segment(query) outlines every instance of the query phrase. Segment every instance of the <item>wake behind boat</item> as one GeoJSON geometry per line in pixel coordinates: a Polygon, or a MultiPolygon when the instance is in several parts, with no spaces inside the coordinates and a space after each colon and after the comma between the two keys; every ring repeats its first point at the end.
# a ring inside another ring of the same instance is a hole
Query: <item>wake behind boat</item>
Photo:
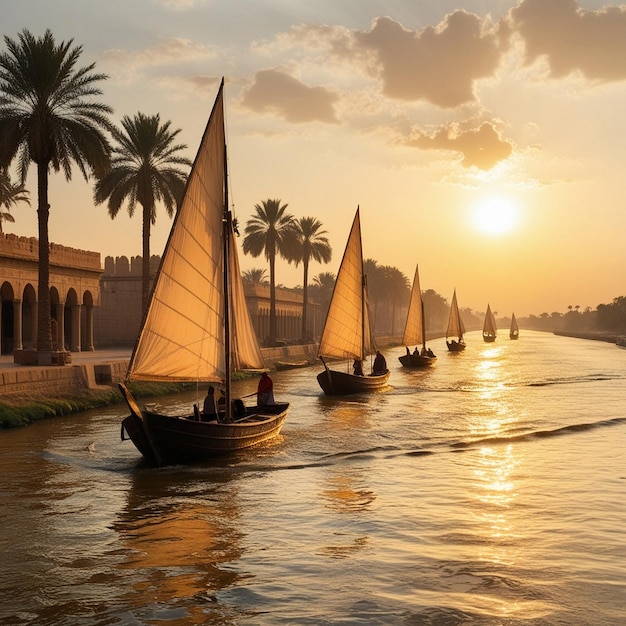
{"type": "Polygon", "coordinates": [[[187,182],[184,196],[174,220],[155,281],[148,308],[124,381],[119,385],[132,414],[122,421],[122,436],[127,433],[139,451],[154,465],[191,461],[250,447],[278,435],[285,420],[289,404],[281,403],[240,408],[239,414],[234,415],[231,394],[231,377],[234,370],[259,370],[264,368],[263,359],[247,309],[235,243],[236,222],[228,208],[228,185],[222,80],[218,94],[187,182]],[[213,415],[202,416],[198,407],[184,415],[164,415],[148,409],[132,395],[127,386],[128,381],[195,382],[223,384],[225,391],[225,409],[213,415]]]}
{"type": "Polygon", "coordinates": [[[424,305],[421,292],[418,267],[417,264],[413,282],[410,302],[402,342],[406,348],[406,354],[398,357],[403,367],[412,368],[421,368],[428,367],[435,363],[437,358],[431,350],[426,348],[426,337],[425,326],[424,305]],[[412,353],[409,348],[410,344],[416,346],[412,353]],[[417,348],[421,344],[422,346],[421,351],[417,348]]]}
{"type": "Polygon", "coordinates": [[[376,350],[371,327],[367,299],[366,277],[364,273],[359,208],[357,209],[344,254],[337,277],[318,350],[318,355],[324,365],[324,370],[317,375],[318,383],[326,395],[341,395],[355,393],[376,391],[386,386],[390,374],[382,357],[378,352],[370,375],[362,374],[362,362],[376,350]],[[353,359],[353,372],[330,369],[325,359],[353,359]]]}

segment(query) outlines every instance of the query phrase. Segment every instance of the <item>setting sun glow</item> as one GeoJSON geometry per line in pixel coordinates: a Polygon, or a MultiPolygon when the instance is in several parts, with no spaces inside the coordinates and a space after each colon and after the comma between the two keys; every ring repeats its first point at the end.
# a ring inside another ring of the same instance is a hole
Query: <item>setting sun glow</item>
{"type": "Polygon", "coordinates": [[[517,225],[519,221],[519,212],[517,207],[510,199],[499,197],[491,197],[476,204],[473,211],[472,216],[474,227],[479,231],[485,234],[494,236],[501,235],[511,232],[517,225]]]}

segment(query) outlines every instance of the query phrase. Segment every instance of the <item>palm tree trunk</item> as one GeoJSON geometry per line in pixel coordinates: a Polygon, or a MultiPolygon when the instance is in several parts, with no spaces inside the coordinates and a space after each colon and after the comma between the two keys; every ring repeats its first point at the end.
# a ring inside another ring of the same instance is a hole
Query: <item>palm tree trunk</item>
{"type": "Polygon", "coordinates": [[[270,346],[274,346],[276,344],[277,334],[276,305],[275,267],[275,255],[271,255],[269,259],[270,269],[270,315],[269,342],[270,346]]]}
{"type": "Polygon", "coordinates": [[[307,318],[308,296],[308,259],[304,259],[303,262],[304,273],[303,280],[303,300],[302,319],[301,338],[304,344],[307,337],[307,318]]]}
{"type": "Polygon", "coordinates": [[[150,240],[151,218],[152,212],[149,207],[143,206],[143,213],[142,238],[142,315],[145,316],[147,310],[150,291],[150,240]]]}
{"type": "Polygon", "coordinates": [[[38,296],[37,352],[42,354],[38,359],[39,365],[51,364],[52,341],[51,322],[51,311],[49,285],[49,236],[48,231],[49,211],[50,207],[48,203],[48,163],[39,163],[37,167],[38,187],[38,235],[39,239],[38,296]]]}

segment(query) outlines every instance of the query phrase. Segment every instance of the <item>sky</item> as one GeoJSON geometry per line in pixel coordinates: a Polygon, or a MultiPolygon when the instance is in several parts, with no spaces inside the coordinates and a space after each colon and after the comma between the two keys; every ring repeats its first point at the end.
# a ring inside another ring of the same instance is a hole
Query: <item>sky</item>
{"type": "MultiPolygon", "coordinates": [[[[360,205],[364,256],[401,270],[411,281],[418,263],[422,290],[433,289],[449,301],[456,287],[459,306],[485,312],[488,303],[499,316],[567,312],[568,307],[594,308],[626,293],[626,5],[592,0],[211,0],[0,0],[1,35],[15,39],[23,28],[40,37],[49,28],[58,42],[71,40],[82,48],[81,63],[108,75],[100,100],[114,108],[113,122],[140,112],[170,121],[193,160],[219,86],[224,76],[231,199],[236,216],[244,225],[264,199],[279,199],[295,217],[316,216],[322,223],[334,252],[330,264],[311,264],[310,275],[337,271],[356,209],[360,205]]],[[[141,255],[141,212],[129,219],[125,207],[112,221],[105,205],[93,205],[93,183],[74,170],[71,182],[56,173],[50,179],[50,242],[100,253],[102,258],[141,255]]],[[[28,184],[33,203],[12,208],[15,224],[4,223],[5,232],[37,237],[35,169],[31,167],[28,184]]],[[[161,254],[172,222],[161,205],[151,241],[152,254],[161,254]]],[[[302,267],[278,263],[277,282],[290,288],[302,284],[302,267]]],[[[264,258],[240,255],[242,269],[269,268],[264,258]]]]}

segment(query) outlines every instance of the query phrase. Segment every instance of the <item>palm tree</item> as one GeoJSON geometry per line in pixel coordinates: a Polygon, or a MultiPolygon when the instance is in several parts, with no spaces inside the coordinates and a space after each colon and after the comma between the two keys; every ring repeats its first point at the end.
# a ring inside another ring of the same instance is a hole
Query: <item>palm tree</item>
{"type": "Polygon", "coordinates": [[[268,284],[267,275],[267,271],[263,268],[254,268],[249,270],[245,270],[242,274],[242,281],[250,283],[260,285],[264,285],[268,284]]]}
{"type": "Polygon", "coordinates": [[[301,260],[303,264],[303,299],[301,335],[301,339],[305,341],[307,337],[308,279],[309,264],[311,259],[319,263],[327,263],[331,260],[332,252],[325,230],[321,230],[322,226],[321,222],[315,218],[311,217],[303,217],[296,221],[295,226],[297,238],[297,245],[295,250],[293,259],[297,266],[301,260]]]}
{"type": "Polygon", "coordinates": [[[7,211],[0,211],[0,234],[4,233],[2,225],[4,221],[14,223],[14,219],[10,212],[10,208],[20,202],[27,202],[30,206],[30,200],[28,196],[28,192],[22,183],[12,183],[7,169],[2,169],[0,172],[0,207],[5,206],[7,211]]]}
{"type": "Polygon", "coordinates": [[[4,36],[7,51],[0,53],[0,168],[7,168],[17,155],[21,183],[25,182],[30,162],[37,164],[39,257],[38,278],[38,317],[37,340],[38,361],[42,364],[51,363],[52,343],[49,279],[49,243],[48,226],[50,209],[48,193],[48,183],[50,168],[57,172],[62,169],[66,179],[70,181],[72,163],[76,164],[86,181],[91,173],[99,176],[109,165],[110,147],[105,131],[111,128],[108,116],[113,111],[110,107],[91,98],[102,94],[96,84],[108,76],[94,72],[95,63],[78,69],[77,64],[82,53],[82,46],[73,46],[73,39],[57,44],[50,30],[46,30],[42,37],[36,38],[27,30],[23,30],[16,40],[4,36]]]}
{"type": "Polygon", "coordinates": [[[276,293],[275,268],[276,254],[289,261],[294,260],[294,252],[296,237],[294,217],[286,213],[287,205],[281,205],[281,199],[269,199],[255,205],[255,214],[248,221],[245,228],[245,236],[243,242],[243,252],[258,258],[263,252],[270,265],[270,325],[268,341],[270,345],[275,345],[277,337],[276,314],[276,293]]]}
{"type": "Polygon", "coordinates": [[[108,201],[108,212],[112,219],[116,217],[123,203],[128,201],[128,213],[132,218],[137,202],[142,208],[142,311],[146,310],[150,289],[150,228],[156,221],[156,202],[163,201],[169,218],[173,216],[175,209],[183,194],[187,176],[178,166],[191,166],[191,160],[177,154],[188,147],[183,144],[174,144],[180,129],[171,132],[169,121],[161,125],[159,114],[151,116],[138,113],[132,118],[126,115],[122,120],[122,129],[114,128],[111,133],[118,145],[114,146],[110,170],[97,181],[94,196],[96,205],[108,201]]]}

